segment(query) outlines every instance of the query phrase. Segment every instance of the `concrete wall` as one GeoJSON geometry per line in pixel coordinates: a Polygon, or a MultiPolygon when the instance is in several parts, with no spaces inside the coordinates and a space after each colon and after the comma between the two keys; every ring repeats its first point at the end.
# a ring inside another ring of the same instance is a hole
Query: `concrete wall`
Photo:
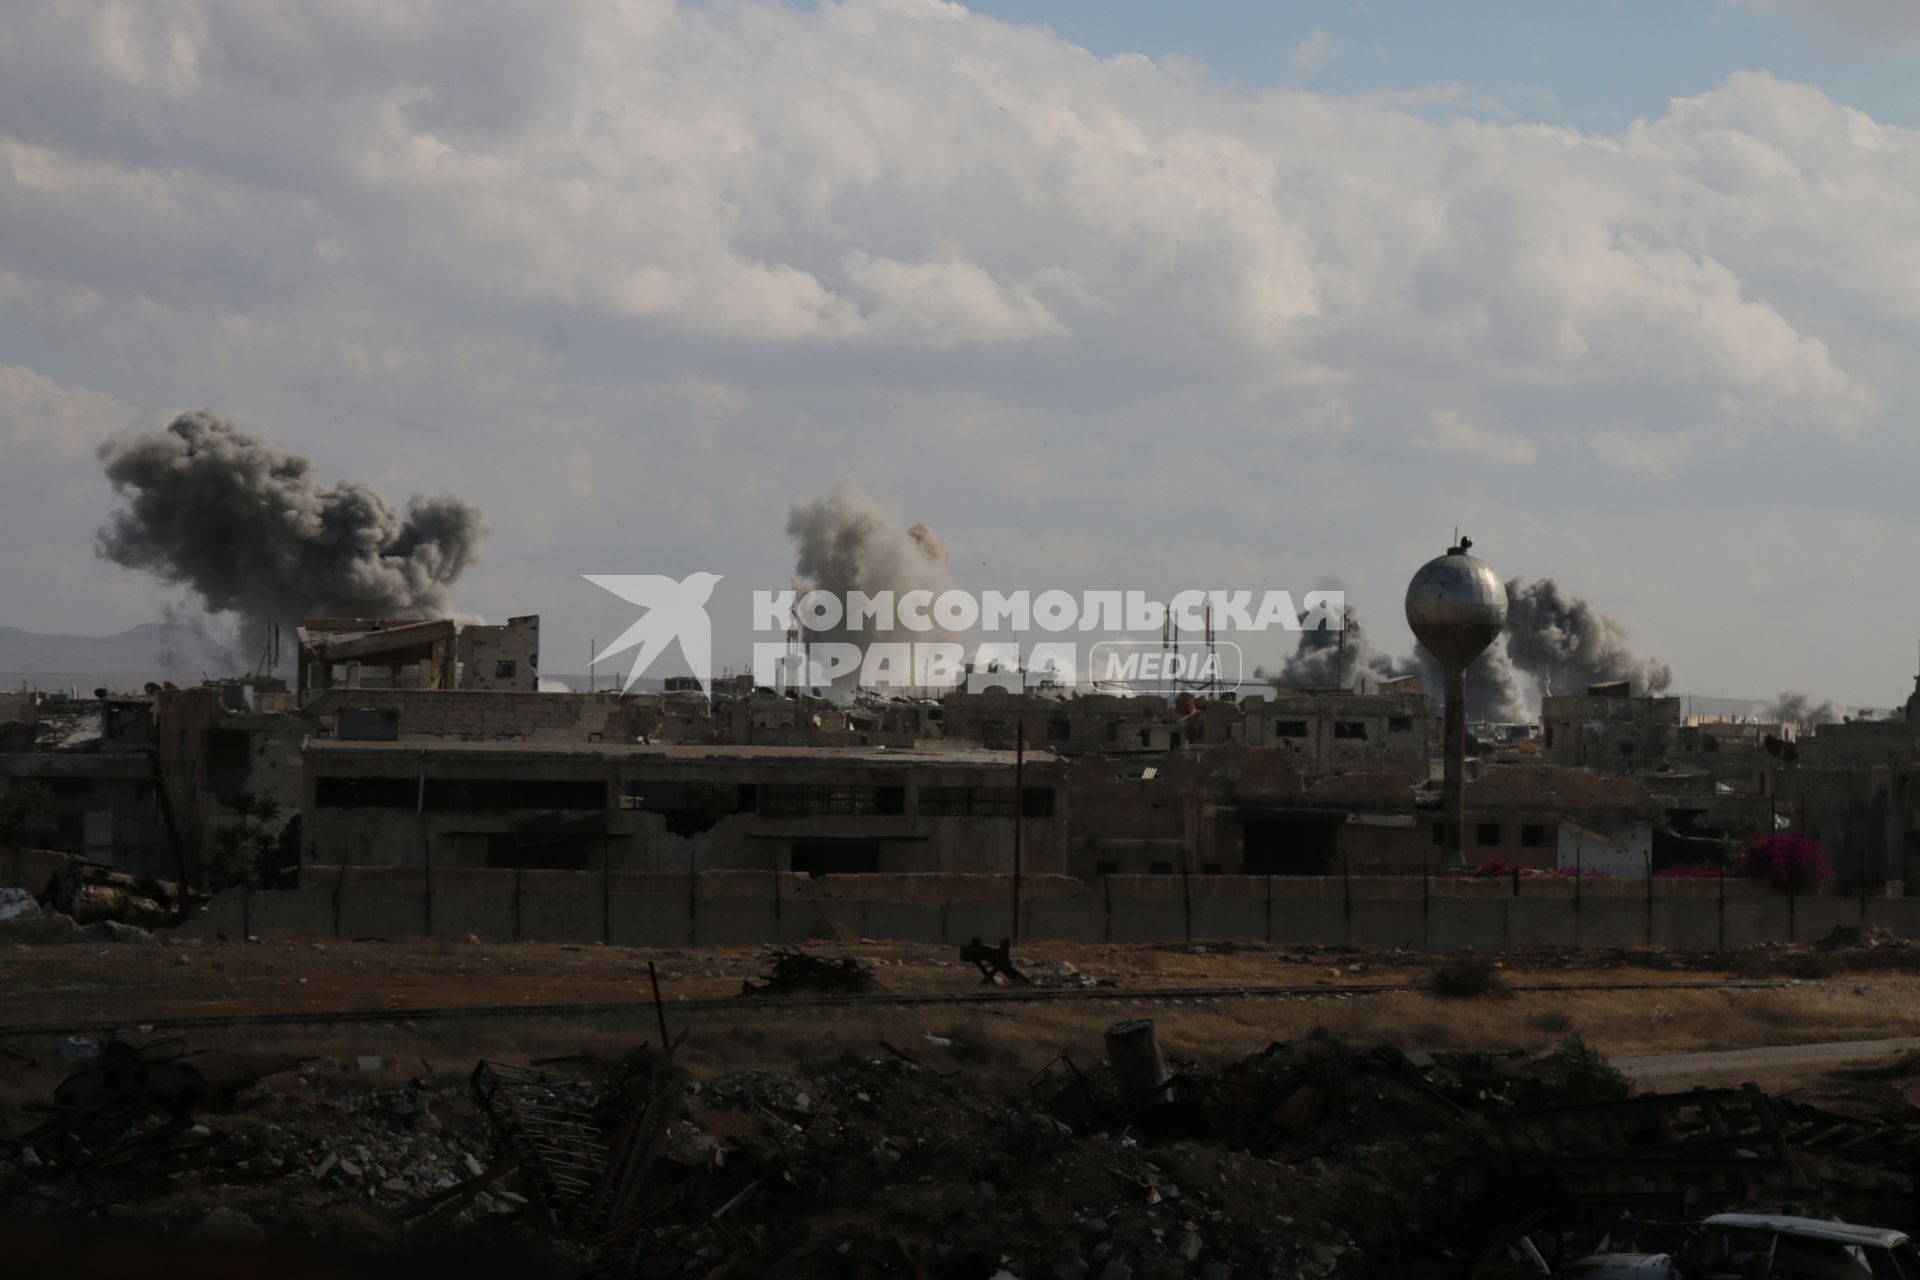
{"type": "MultiPolygon", "coordinates": [[[[1838,925],[1873,924],[1920,939],[1920,900],[1790,895],[1744,881],[1669,880],[1576,884],[1560,878],[1523,880],[1517,896],[1508,880],[1436,879],[1423,886],[1420,877],[1112,876],[1094,886],[1063,876],[1028,876],[1021,881],[1020,937],[1034,941],[1239,941],[1488,952],[1537,946],[1653,946],[1692,950],[1821,938],[1838,925]]],[[[480,870],[435,871],[431,890],[419,868],[306,867],[298,889],[221,895],[184,930],[204,936],[436,937],[455,940],[584,942],[673,947],[873,938],[954,945],[1009,936],[1014,913],[1011,876],[928,875],[808,876],[716,872],[690,877],[665,873],[480,870]]]]}
{"type": "Polygon", "coordinates": [[[391,710],[397,714],[402,739],[445,739],[458,741],[631,742],[660,726],[661,706],[658,695],[624,695],[616,692],[562,693],[412,689],[333,689],[312,693],[306,706],[316,734],[331,734],[342,708],[391,710]]]}
{"type": "Polygon", "coordinates": [[[0,886],[22,888],[38,896],[48,889],[60,869],[70,860],[68,855],[61,852],[10,845],[0,845],[0,886]]]}

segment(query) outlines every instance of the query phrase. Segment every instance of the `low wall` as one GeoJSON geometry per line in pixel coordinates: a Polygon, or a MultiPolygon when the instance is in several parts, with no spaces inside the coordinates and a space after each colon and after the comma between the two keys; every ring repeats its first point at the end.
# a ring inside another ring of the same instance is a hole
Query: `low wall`
{"type": "Polygon", "coordinates": [[[8,845],[0,845],[0,886],[23,888],[37,896],[45,892],[62,866],[71,860],[69,855],[59,852],[8,845]]]}
{"type": "MultiPolygon", "coordinates": [[[[1094,942],[1227,941],[1482,952],[1554,945],[1714,949],[1762,942],[1815,941],[1837,926],[1871,923],[1905,937],[1920,937],[1920,899],[1788,895],[1744,880],[1617,880],[1581,886],[1560,879],[1464,880],[1373,876],[1352,878],[1111,876],[1094,885],[1064,877],[1023,877],[1017,903],[1021,939],[1094,942]]],[[[956,945],[974,938],[997,940],[1012,934],[1016,909],[1011,876],[897,875],[810,877],[753,873],[663,874],[469,870],[433,873],[397,868],[308,867],[297,889],[223,893],[180,930],[203,937],[319,935],[346,939],[423,937],[681,947],[867,938],[956,945]]]]}

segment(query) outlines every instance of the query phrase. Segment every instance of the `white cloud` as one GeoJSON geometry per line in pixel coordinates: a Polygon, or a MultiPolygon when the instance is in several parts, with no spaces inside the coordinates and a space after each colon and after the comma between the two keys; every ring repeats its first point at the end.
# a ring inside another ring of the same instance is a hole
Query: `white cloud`
{"type": "Polygon", "coordinates": [[[35,449],[70,458],[89,456],[102,440],[131,421],[134,415],[108,395],[64,386],[30,369],[0,363],[0,441],[13,448],[35,449]]]}
{"type": "Polygon", "coordinates": [[[1530,466],[1538,459],[1535,443],[1523,435],[1486,428],[1469,421],[1456,411],[1441,409],[1430,414],[1430,430],[1425,434],[1412,437],[1412,444],[1429,452],[1466,454],[1498,466],[1530,466]]]}
{"type": "Polygon", "coordinates": [[[1589,446],[1595,458],[1608,466],[1628,471],[1639,472],[1661,480],[1673,480],[1680,467],[1698,453],[1697,441],[1683,434],[1662,434],[1635,427],[1608,427],[1595,431],[1589,438],[1589,446]]]}
{"type": "Polygon", "coordinates": [[[1066,335],[1067,329],[1029,289],[1004,285],[976,264],[962,261],[899,262],[854,250],[847,254],[843,269],[851,286],[870,297],[874,306],[866,319],[876,332],[898,334],[907,341],[946,349],[974,342],[998,342],[1066,335]]]}
{"type": "Polygon", "coordinates": [[[1741,78],[1617,139],[1535,127],[1431,122],[1382,101],[1288,93],[1236,96],[1137,58],[1100,62],[1050,36],[915,0],[856,0],[823,8],[552,5],[535,41],[516,18],[450,4],[383,15],[343,6],[296,7],[271,24],[248,4],[143,6],[135,23],[114,9],[34,7],[11,11],[0,60],[0,188],[18,212],[0,263],[30,282],[28,306],[77,287],[120,315],[140,304],[216,317],[328,304],[542,340],[550,314],[701,345],[707,373],[722,374],[735,344],[801,343],[846,351],[1068,343],[1057,355],[1068,378],[1114,356],[1170,385],[1365,377],[1389,345],[1436,369],[1417,393],[1444,401],[1455,383],[1687,395],[1711,413],[1843,426],[1872,411],[1874,397],[1751,274],[1789,261],[1906,308],[1920,293],[1889,280],[1920,254],[1899,231],[1914,202],[1887,161],[1916,155],[1910,140],[1765,76],[1741,78]],[[1839,175],[1899,262],[1891,274],[1860,244],[1808,250],[1809,230],[1833,213],[1822,174],[1839,175]]]}

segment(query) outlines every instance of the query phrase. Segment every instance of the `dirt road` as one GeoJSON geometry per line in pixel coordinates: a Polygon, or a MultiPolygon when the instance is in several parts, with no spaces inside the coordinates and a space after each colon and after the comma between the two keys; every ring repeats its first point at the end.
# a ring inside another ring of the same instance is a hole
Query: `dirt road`
{"type": "MultiPolygon", "coordinates": [[[[1920,1037],[1904,1037],[1874,1040],[1858,1040],[1621,1058],[1614,1065],[1648,1091],[1669,1091],[1695,1084],[1716,1084],[1813,1073],[1920,1052],[1920,1037]]],[[[1920,1076],[1920,1059],[1915,1059],[1915,1073],[1920,1076]]]]}

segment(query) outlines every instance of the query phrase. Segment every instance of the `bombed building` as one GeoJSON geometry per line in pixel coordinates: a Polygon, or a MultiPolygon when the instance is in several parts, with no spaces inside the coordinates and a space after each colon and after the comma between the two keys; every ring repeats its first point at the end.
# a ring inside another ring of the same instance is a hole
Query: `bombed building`
{"type": "MultiPolygon", "coordinates": [[[[1422,613],[1413,654],[1383,653],[1352,614],[1303,628],[1288,662],[1249,689],[1199,682],[1162,692],[1024,679],[990,661],[951,685],[878,693],[838,675],[824,687],[723,673],[643,691],[575,690],[542,679],[540,618],[487,623],[451,613],[451,586],[477,555],[485,522],[452,497],[391,504],[361,484],[320,485],[309,463],[211,414],[192,414],[101,451],[123,505],[99,536],[100,555],[185,588],[210,612],[237,619],[232,676],[49,707],[33,694],[0,700],[0,775],[24,797],[12,842],[237,895],[250,932],[256,908],[281,926],[442,934],[468,920],[479,935],[637,936],[719,894],[739,936],[788,931],[791,898],[863,902],[863,930],[952,933],[986,900],[1058,922],[1105,902],[1103,930],[1130,929],[1112,903],[1180,901],[1183,931],[1212,911],[1275,922],[1291,896],[1430,893],[1486,873],[1574,883],[1723,861],[1728,845],[1789,827],[1829,837],[1853,885],[1902,890],[1920,816],[1913,710],[1901,722],[1839,722],[1805,695],[1782,695],[1775,721],[1714,722],[1686,716],[1666,666],[1634,648],[1626,626],[1550,580],[1503,582],[1458,545],[1434,566],[1474,565],[1471,646],[1422,613]]],[[[954,584],[944,546],[926,524],[909,524],[851,484],[789,511],[797,591],[940,593],[954,584]]],[[[877,645],[901,637],[876,619],[802,630],[796,612],[788,645],[877,645]]],[[[1167,631],[1166,654],[1195,642],[1167,631]]]]}

